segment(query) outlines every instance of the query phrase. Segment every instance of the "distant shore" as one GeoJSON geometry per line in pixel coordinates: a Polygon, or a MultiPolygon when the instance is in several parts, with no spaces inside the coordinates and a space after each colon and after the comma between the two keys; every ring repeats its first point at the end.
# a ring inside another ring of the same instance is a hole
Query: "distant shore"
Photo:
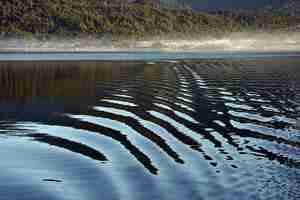
{"type": "Polygon", "coordinates": [[[55,0],[51,1],[26,0],[26,1],[13,0],[3,2],[1,6],[5,12],[2,13],[0,24],[0,38],[21,38],[30,39],[35,38],[44,40],[53,36],[62,38],[83,37],[89,36],[117,41],[125,39],[142,39],[153,37],[171,36],[173,38],[189,38],[211,36],[217,37],[221,35],[243,31],[264,31],[268,32],[292,29],[300,29],[300,18],[277,11],[253,10],[243,10],[217,11],[213,13],[207,13],[195,11],[190,9],[158,7],[154,4],[146,3],[110,4],[109,1],[84,0],[74,1],[69,0],[59,1],[55,0]]]}

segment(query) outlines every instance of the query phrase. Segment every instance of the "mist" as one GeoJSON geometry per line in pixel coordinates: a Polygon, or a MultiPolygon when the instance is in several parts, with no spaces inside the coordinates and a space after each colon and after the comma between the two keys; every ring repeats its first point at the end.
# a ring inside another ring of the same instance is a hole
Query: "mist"
{"type": "Polygon", "coordinates": [[[46,40],[30,39],[15,39],[13,38],[0,40],[0,51],[3,52],[118,52],[122,51],[135,52],[147,52],[151,51],[174,52],[257,52],[279,52],[300,51],[300,36],[299,32],[269,33],[247,33],[243,32],[230,34],[219,37],[205,37],[182,39],[183,38],[168,39],[169,37],[150,38],[143,40],[121,40],[115,41],[108,37],[99,38],[87,37],[74,38],[70,39],[66,38],[51,38],[46,40]]]}

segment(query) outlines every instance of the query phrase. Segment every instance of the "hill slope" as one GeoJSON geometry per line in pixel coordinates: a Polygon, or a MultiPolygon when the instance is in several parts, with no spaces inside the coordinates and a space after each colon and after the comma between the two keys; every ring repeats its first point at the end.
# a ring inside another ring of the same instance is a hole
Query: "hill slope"
{"type": "Polygon", "coordinates": [[[290,0],[242,0],[244,1],[238,0],[159,0],[162,2],[169,5],[188,5],[192,8],[196,10],[207,11],[223,9],[255,9],[259,8],[259,9],[267,7],[280,8],[290,0]]]}
{"type": "Polygon", "coordinates": [[[161,36],[172,35],[178,37],[192,37],[202,35],[214,35],[246,30],[274,30],[283,29],[300,24],[299,18],[282,14],[278,12],[234,11],[218,12],[213,14],[209,14],[190,10],[180,9],[170,9],[163,7],[159,7],[151,0],[146,0],[137,2],[128,0],[79,0],[75,1],[71,0],[50,0],[46,1],[40,0],[2,0],[0,3],[0,32],[2,36],[43,37],[51,35],[67,36],[78,35],[85,35],[102,36],[108,34],[115,38],[133,37],[137,38],[151,36],[161,36]]]}

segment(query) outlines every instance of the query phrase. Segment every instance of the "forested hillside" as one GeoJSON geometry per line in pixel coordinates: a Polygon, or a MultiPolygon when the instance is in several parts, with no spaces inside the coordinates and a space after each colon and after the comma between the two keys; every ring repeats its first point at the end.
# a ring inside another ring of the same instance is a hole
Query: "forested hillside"
{"type": "Polygon", "coordinates": [[[279,12],[247,11],[243,10],[227,11],[220,11],[212,13],[204,13],[189,9],[160,6],[159,1],[149,0],[53,0],[0,0],[0,32],[2,37],[10,36],[33,37],[47,37],[52,35],[61,36],[74,36],[83,35],[102,36],[108,34],[117,39],[125,37],[131,37],[138,38],[152,36],[161,36],[170,35],[178,37],[193,37],[201,35],[222,34],[228,32],[233,32],[247,30],[255,31],[262,30],[266,30],[270,31],[283,29],[296,26],[300,24],[300,18],[279,12]]]}

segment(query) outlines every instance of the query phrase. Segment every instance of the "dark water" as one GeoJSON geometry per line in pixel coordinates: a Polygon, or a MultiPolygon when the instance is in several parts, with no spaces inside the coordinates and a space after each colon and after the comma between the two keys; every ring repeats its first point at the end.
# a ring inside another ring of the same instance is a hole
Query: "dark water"
{"type": "Polygon", "coordinates": [[[0,200],[20,199],[24,200],[47,199],[56,200],[133,199],[179,199],[300,199],[300,58],[284,58],[278,59],[205,59],[189,61],[167,62],[122,62],[70,61],[0,62],[0,156],[0,200]]]}

